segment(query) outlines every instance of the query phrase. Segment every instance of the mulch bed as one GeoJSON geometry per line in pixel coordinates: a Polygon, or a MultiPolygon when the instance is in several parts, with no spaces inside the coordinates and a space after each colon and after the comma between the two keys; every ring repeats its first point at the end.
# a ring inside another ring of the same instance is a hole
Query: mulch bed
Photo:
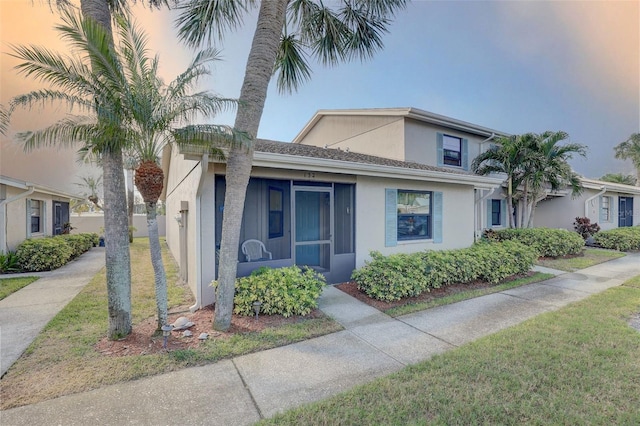
{"type": "Polygon", "coordinates": [[[322,317],[323,313],[317,309],[305,316],[293,316],[288,318],[278,315],[259,315],[257,318],[237,315],[233,314],[230,329],[226,332],[220,332],[213,330],[214,309],[212,305],[191,313],[186,306],[179,308],[173,309],[168,318],[168,323],[172,324],[178,317],[185,317],[195,324],[187,329],[192,332],[192,337],[183,337],[182,331],[173,331],[167,341],[167,349],[163,347],[164,337],[156,332],[157,323],[155,318],[150,318],[140,323],[133,325],[132,333],[125,338],[115,341],[108,340],[105,336],[95,345],[95,349],[103,355],[116,357],[134,355],[156,354],[183,349],[191,349],[196,348],[203,343],[198,338],[201,333],[207,333],[209,340],[227,339],[236,334],[261,331],[266,328],[295,323],[308,319],[322,317]]]}
{"type": "MultiPolygon", "coordinates": [[[[453,284],[437,289],[433,289],[418,296],[403,299],[398,301],[390,302],[381,301],[371,298],[357,288],[356,282],[348,282],[334,286],[344,292],[373,307],[381,311],[404,305],[427,302],[440,298],[455,294],[472,290],[488,288],[496,286],[497,284],[490,283],[483,281],[473,281],[473,282],[462,284],[453,284]]],[[[530,273],[514,276],[502,281],[501,283],[533,275],[535,272],[528,272],[530,273]]]]}

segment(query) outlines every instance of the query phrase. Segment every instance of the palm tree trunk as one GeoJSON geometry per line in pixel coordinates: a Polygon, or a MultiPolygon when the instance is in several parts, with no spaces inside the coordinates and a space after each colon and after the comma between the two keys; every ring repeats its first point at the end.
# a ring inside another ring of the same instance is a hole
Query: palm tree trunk
{"type": "MultiPolygon", "coordinates": [[[[247,185],[250,176],[253,156],[253,146],[246,148],[232,148],[227,159],[225,205],[222,227],[219,269],[214,322],[214,329],[224,331],[230,328],[237,270],[239,239],[247,185]]],[[[246,132],[253,141],[256,137],[266,98],[268,86],[271,79],[286,15],[287,0],[261,1],[257,25],[246,67],[243,85],[240,94],[238,110],[234,127],[238,130],[246,132]]]]}
{"type": "Polygon", "coordinates": [[[126,184],[127,190],[127,198],[128,220],[128,224],[130,231],[130,244],[132,241],[132,236],[131,229],[133,226],[134,204],[134,188],[133,169],[127,167],[126,172],[126,176],[127,180],[126,184]]]}
{"type": "Polygon", "coordinates": [[[108,335],[110,339],[116,339],[131,333],[131,273],[127,213],[122,156],[121,151],[103,152],[104,201],[106,273],[108,297],[109,319],[108,335]]]}
{"type": "Polygon", "coordinates": [[[147,225],[149,237],[150,252],[152,265],[154,270],[156,303],[157,307],[158,329],[167,324],[168,311],[167,292],[167,283],[165,271],[162,259],[162,255],[159,238],[157,218],[157,202],[146,202],[147,225]]]}
{"type": "MultiPolygon", "coordinates": [[[[122,154],[121,149],[114,149],[103,152],[104,217],[105,225],[105,252],[106,274],[108,297],[108,337],[113,340],[130,334],[132,326],[131,319],[131,273],[126,204],[122,154]]],[[[93,18],[106,29],[108,33],[112,33],[110,12],[106,0],[81,0],[81,11],[84,16],[93,18]]]]}
{"type": "Polygon", "coordinates": [[[512,188],[513,180],[511,176],[509,176],[507,184],[508,185],[507,206],[508,210],[507,212],[509,228],[514,228],[513,205],[513,192],[512,188]]]}

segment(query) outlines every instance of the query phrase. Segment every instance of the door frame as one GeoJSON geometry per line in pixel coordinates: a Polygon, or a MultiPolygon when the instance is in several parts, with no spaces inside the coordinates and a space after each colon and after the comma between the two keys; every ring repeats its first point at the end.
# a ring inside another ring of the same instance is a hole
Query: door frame
{"type": "Polygon", "coordinates": [[[292,181],[291,194],[291,225],[292,239],[291,237],[292,249],[291,256],[294,264],[297,264],[296,253],[296,248],[299,246],[319,244],[329,244],[329,250],[328,269],[322,273],[328,280],[333,266],[334,250],[333,244],[334,226],[334,194],[333,183],[329,186],[314,186],[294,185],[292,181]],[[327,193],[329,196],[329,239],[306,241],[299,243],[297,240],[296,229],[297,231],[296,202],[296,196],[297,192],[308,192],[327,193]]]}
{"type": "Polygon", "coordinates": [[[633,226],[633,197],[629,196],[618,196],[618,227],[629,227],[633,226]],[[622,207],[624,203],[624,208],[622,207]],[[630,209],[628,208],[630,205],[630,209]]]}

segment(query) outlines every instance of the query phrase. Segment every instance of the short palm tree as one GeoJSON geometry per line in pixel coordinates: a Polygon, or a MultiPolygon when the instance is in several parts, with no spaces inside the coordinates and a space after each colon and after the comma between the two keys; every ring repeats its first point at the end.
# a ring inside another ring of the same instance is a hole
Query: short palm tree
{"type": "Polygon", "coordinates": [[[120,17],[116,20],[120,37],[124,41],[122,54],[126,61],[129,90],[132,98],[129,106],[132,119],[132,136],[135,141],[129,154],[135,167],[134,181],[145,203],[152,264],[154,269],[159,328],[167,323],[167,288],[165,271],[162,261],[157,222],[157,204],[163,189],[164,173],[158,163],[163,149],[168,144],[204,144],[210,154],[223,157],[221,145],[231,146],[235,143],[242,143],[242,135],[231,131],[228,127],[211,125],[191,126],[174,132],[176,125],[189,123],[199,115],[212,117],[222,109],[236,107],[236,101],[218,97],[208,92],[193,92],[200,77],[209,73],[207,64],[218,59],[216,50],[208,49],[198,53],[188,67],[169,84],[165,84],[157,75],[159,63],[158,57],[151,58],[147,56],[146,37],[136,29],[129,19],[120,17]]]}
{"type": "MultiPolygon", "coordinates": [[[[306,58],[309,54],[317,58],[324,65],[333,65],[354,59],[366,59],[382,48],[382,34],[386,32],[395,13],[405,7],[407,0],[344,0],[333,2],[324,2],[320,0],[273,0],[258,2],[251,0],[185,0],[180,7],[181,13],[178,20],[180,38],[193,47],[222,36],[225,32],[242,25],[242,17],[259,4],[256,27],[246,66],[234,128],[249,135],[251,141],[255,140],[266,100],[268,86],[275,70],[279,89],[286,92],[295,90],[312,75],[306,58]]],[[[252,166],[253,146],[247,148],[235,148],[230,150],[227,161],[225,212],[223,217],[214,328],[225,331],[230,327],[237,269],[239,238],[247,186],[252,166]]]]}
{"type": "Polygon", "coordinates": [[[636,169],[636,176],[639,181],[640,179],[640,133],[633,133],[627,140],[620,143],[614,147],[615,155],[616,158],[624,160],[630,159],[636,169]]]}

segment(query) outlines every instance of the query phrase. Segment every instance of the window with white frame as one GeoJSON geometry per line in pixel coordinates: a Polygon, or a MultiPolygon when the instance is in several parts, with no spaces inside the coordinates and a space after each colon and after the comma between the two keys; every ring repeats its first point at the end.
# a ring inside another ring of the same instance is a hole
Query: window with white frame
{"type": "Polygon", "coordinates": [[[397,195],[397,241],[420,239],[428,239],[432,238],[431,192],[427,191],[418,191],[398,190],[397,195]]]}
{"type": "Polygon", "coordinates": [[[458,166],[458,167],[462,166],[462,139],[460,138],[447,135],[443,135],[443,163],[446,165],[458,166]]]}
{"type": "Polygon", "coordinates": [[[39,200],[31,199],[27,200],[28,206],[28,225],[30,234],[43,233],[44,231],[44,215],[45,213],[44,202],[39,200]]]}
{"type": "Polygon", "coordinates": [[[612,222],[611,207],[612,202],[611,199],[612,197],[608,196],[602,196],[600,202],[601,200],[600,213],[600,221],[603,222],[612,222]]]}

